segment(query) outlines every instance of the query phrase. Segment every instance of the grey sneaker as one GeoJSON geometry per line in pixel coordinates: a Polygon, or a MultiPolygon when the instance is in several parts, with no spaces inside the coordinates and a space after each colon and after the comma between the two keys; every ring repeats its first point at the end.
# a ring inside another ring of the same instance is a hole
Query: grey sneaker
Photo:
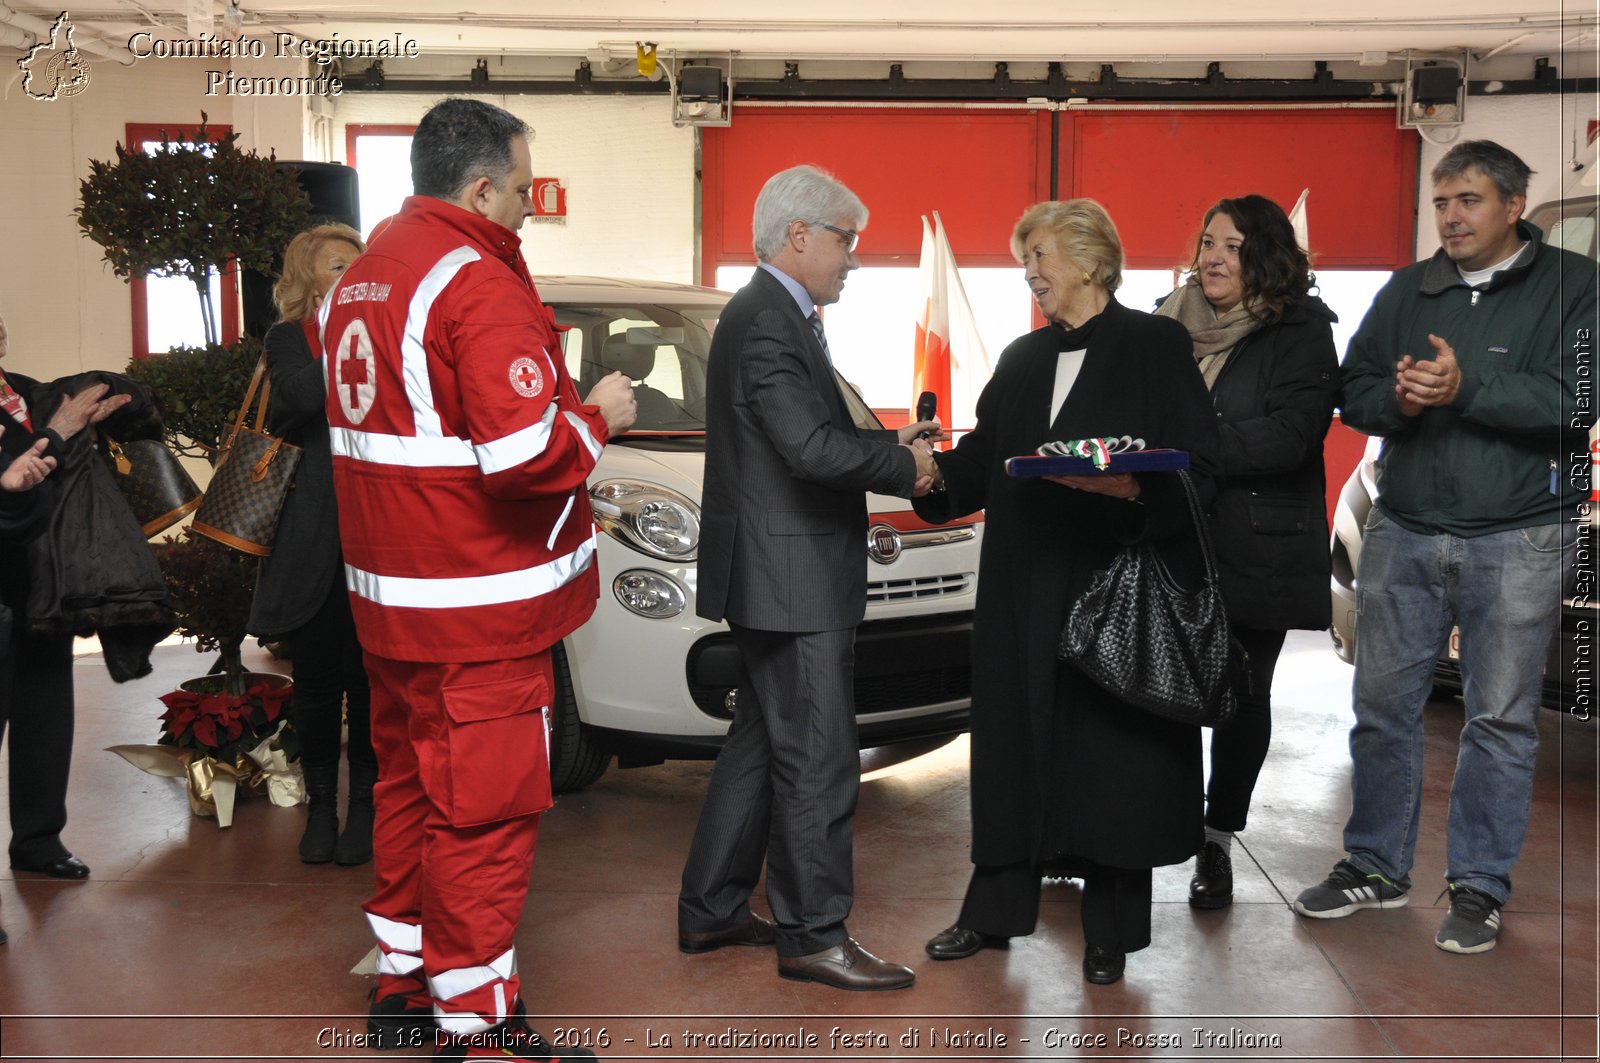
{"type": "Polygon", "coordinates": [[[1363,872],[1345,860],[1339,860],[1331,874],[1321,883],[1302,891],[1291,907],[1299,914],[1313,918],[1327,919],[1340,918],[1365,908],[1403,908],[1408,902],[1408,892],[1379,874],[1363,872]]]}
{"type": "Polygon", "coordinates": [[[1496,944],[1496,938],[1501,925],[1500,902],[1487,894],[1471,887],[1451,884],[1447,890],[1451,897],[1449,913],[1443,921],[1435,939],[1436,946],[1444,951],[1461,954],[1474,954],[1492,950],[1496,944]]]}

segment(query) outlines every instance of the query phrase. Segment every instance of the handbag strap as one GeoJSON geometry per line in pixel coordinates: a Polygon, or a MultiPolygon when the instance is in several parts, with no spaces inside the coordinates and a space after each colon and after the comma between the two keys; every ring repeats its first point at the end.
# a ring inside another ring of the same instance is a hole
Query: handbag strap
{"type": "Polygon", "coordinates": [[[252,401],[256,397],[259,388],[260,398],[257,404],[254,430],[259,432],[264,430],[266,410],[270,391],[270,378],[267,374],[267,364],[265,352],[263,353],[255,369],[250,383],[223,448],[228,449],[239,432],[243,429],[252,401]]]}
{"type": "Polygon", "coordinates": [[[126,476],[132,472],[132,465],[119,441],[103,428],[99,430],[107,454],[112,461],[115,471],[120,475],[126,476]]]}
{"type": "Polygon", "coordinates": [[[1185,492],[1191,517],[1194,524],[1202,553],[1207,582],[1215,582],[1219,579],[1211,538],[1199,502],[1197,492],[1187,470],[1181,469],[1175,470],[1185,492]]]}

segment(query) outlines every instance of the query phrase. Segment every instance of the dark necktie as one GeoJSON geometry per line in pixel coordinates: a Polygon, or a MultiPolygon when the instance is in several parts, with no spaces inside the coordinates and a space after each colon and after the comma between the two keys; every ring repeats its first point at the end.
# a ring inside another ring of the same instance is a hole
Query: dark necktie
{"type": "Polygon", "coordinates": [[[809,316],[807,320],[821,347],[825,356],[831,364],[831,355],[819,314],[814,311],[809,316]]]}

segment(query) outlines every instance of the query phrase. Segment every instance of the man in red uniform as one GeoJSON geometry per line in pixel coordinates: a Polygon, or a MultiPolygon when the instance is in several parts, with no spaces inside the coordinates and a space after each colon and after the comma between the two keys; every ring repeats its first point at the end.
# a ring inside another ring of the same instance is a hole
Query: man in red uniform
{"type": "Polygon", "coordinates": [[[380,765],[374,834],[376,891],[364,907],[381,949],[369,1029],[389,1047],[421,1047],[436,1037],[441,1058],[588,1058],[582,1049],[559,1056],[523,1019],[513,940],[525,900],[540,815],[551,803],[547,741],[552,685],[549,647],[591,615],[598,592],[593,524],[584,483],[607,439],[632,424],[636,409],[626,376],[612,373],[581,403],[563,362],[552,319],[529,278],[516,231],[532,211],[528,127],[513,114],[478,100],[450,99],[431,109],[416,129],[411,153],[414,194],[324,301],[322,335],[328,363],[328,415],[347,582],[372,688],[372,734],[380,765]]]}

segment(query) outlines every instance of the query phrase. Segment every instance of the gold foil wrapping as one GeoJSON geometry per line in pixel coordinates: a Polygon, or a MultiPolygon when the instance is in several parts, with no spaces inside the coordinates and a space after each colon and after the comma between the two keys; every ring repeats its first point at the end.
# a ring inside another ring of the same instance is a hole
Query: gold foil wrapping
{"type": "Polygon", "coordinates": [[[269,736],[249,752],[239,754],[234,763],[228,764],[194,750],[165,745],[122,745],[107,748],[142,770],[158,776],[185,779],[188,801],[194,816],[217,818],[219,827],[226,828],[232,825],[235,802],[239,792],[265,794],[274,806],[289,807],[305,801],[303,778],[299,763],[290,764],[282,750],[271,747],[276,736],[269,736]]]}

